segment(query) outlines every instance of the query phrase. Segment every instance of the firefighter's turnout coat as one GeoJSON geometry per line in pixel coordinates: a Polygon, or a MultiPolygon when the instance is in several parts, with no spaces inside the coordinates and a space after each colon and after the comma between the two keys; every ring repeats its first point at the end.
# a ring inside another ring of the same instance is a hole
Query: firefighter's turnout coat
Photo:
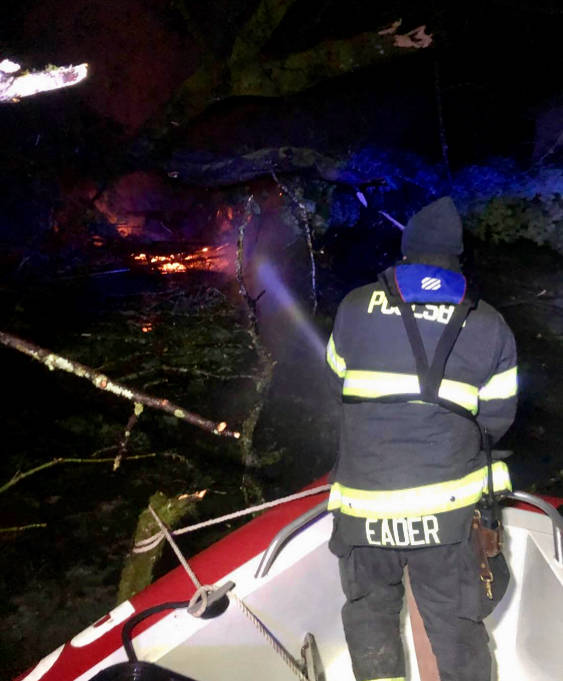
{"type": "MultiPolygon", "coordinates": [[[[376,282],[351,291],[340,304],[326,355],[335,389],[342,401],[339,452],[333,473],[329,507],[335,514],[335,535],[347,544],[406,549],[458,542],[468,537],[474,506],[488,488],[486,457],[481,448],[481,434],[476,423],[438,404],[416,399],[421,390],[414,354],[398,307],[401,302],[411,304],[426,354],[431,359],[444,329],[466,294],[466,281],[461,273],[421,264],[403,264],[386,271],[376,282]],[[408,401],[400,401],[400,395],[409,395],[408,401]]],[[[516,351],[513,335],[502,316],[482,299],[471,309],[448,356],[438,394],[440,398],[464,409],[497,441],[512,423],[515,414],[517,386],[516,351]]],[[[493,465],[493,485],[496,492],[511,489],[506,465],[500,460],[493,465]]]]}

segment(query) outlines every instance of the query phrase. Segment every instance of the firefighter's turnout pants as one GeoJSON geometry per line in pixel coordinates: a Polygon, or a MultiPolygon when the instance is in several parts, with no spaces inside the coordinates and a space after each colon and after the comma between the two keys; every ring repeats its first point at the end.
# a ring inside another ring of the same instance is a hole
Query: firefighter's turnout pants
{"type": "Polygon", "coordinates": [[[380,548],[370,546],[338,547],[339,563],[343,590],[347,600],[341,612],[356,681],[405,681],[405,663],[400,634],[400,613],[403,602],[403,569],[408,564],[411,586],[438,664],[441,681],[490,681],[491,660],[487,645],[488,637],[482,621],[481,602],[481,587],[479,581],[477,559],[468,540],[460,543],[404,550],[380,548]]]}

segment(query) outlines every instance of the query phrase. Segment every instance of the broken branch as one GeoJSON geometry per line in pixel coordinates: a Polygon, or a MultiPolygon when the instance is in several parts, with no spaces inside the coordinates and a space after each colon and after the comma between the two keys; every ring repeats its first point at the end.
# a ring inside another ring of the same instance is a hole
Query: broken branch
{"type": "Polygon", "coordinates": [[[88,64],[84,63],[76,66],[48,66],[46,70],[18,75],[21,70],[20,65],[5,58],[0,64],[0,102],[17,102],[20,98],[31,96],[39,93],[68,87],[76,84],[85,79],[88,74],[88,64]]]}
{"type": "Polygon", "coordinates": [[[127,447],[132,430],[143,410],[143,404],[136,402],[134,407],[134,411],[129,418],[119,445],[119,449],[114,461],[113,469],[114,471],[118,469],[127,450],[127,447]]]}
{"type": "Polygon", "coordinates": [[[19,351],[42,363],[50,370],[62,370],[88,380],[98,389],[110,392],[122,398],[171,414],[177,418],[216,435],[232,437],[237,439],[241,436],[238,432],[228,430],[226,422],[215,422],[188,411],[164,398],[157,398],[129,388],[111,380],[106,376],[94,370],[87,366],[59,355],[20,338],[4,332],[0,332],[0,342],[6,346],[19,351]]]}

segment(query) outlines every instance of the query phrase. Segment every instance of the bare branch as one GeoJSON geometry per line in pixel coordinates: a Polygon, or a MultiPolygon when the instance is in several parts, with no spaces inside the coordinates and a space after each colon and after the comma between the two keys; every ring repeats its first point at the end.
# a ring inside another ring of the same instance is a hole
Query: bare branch
{"type": "Polygon", "coordinates": [[[5,528],[0,528],[0,533],[17,532],[24,531],[30,529],[43,528],[47,527],[47,523],[35,523],[22,526],[17,526],[5,528]]]}
{"type": "Polygon", "coordinates": [[[260,362],[255,379],[255,385],[257,396],[257,400],[242,424],[240,442],[244,469],[241,488],[246,501],[249,503],[251,498],[261,498],[261,491],[259,486],[249,472],[249,468],[257,466],[257,459],[253,445],[253,437],[271,382],[275,363],[261,341],[259,335],[256,309],[256,305],[263,292],[259,294],[257,298],[253,298],[247,290],[243,275],[244,263],[244,242],[246,227],[252,219],[252,209],[254,198],[251,194],[246,202],[245,213],[239,224],[237,247],[236,274],[240,293],[246,305],[249,322],[249,332],[254,348],[258,355],[260,362]]]}
{"type": "Polygon", "coordinates": [[[20,338],[0,331],[0,343],[17,350],[44,364],[51,370],[58,369],[88,380],[98,389],[110,392],[122,398],[171,414],[177,418],[217,435],[239,438],[240,433],[228,430],[226,422],[215,422],[188,411],[164,398],[156,398],[112,381],[106,376],[94,370],[87,366],[56,354],[20,338]]]}
{"type": "MultiPolygon", "coordinates": [[[[15,485],[22,480],[43,470],[62,464],[67,464],[71,463],[76,464],[103,463],[114,462],[115,458],[101,458],[97,459],[81,458],[56,458],[35,467],[24,472],[17,472],[10,480],[0,487],[0,494],[15,485]]],[[[157,453],[149,453],[151,454],[136,455],[128,457],[129,460],[136,460],[156,457],[157,453]]]]}
{"type": "Polygon", "coordinates": [[[118,469],[126,452],[131,432],[143,410],[143,404],[136,402],[134,406],[134,410],[127,423],[120,443],[118,452],[114,460],[113,471],[118,469]]]}
{"type": "Polygon", "coordinates": [[[259,340],[256,310],[257,299],[253,298],[249,293],[244,278],[244,241],[246,228],[252,219],[252,207],[254,200],[253,195],[250,195],[246,203],[244,215],[239,224],[237,244],[236,272],[236,276],[239,286],[239,291],[246,305],[248,318],[250,323],[249,330],[253,346],[260,355],[262,359],[265,359],[263,347],[259,340]]]}
{"type": "Polygon", "coordinates": [[[300,214],[308,250],[310,261],[311,283],[312,312],[315,316],[318,302],[317,296],[316,279],[316,267],[312,239],[312,233],[310,223],[309,214],[305,205],[286,185],[280,182],[275,172],[272,170],[272,176],[275,182],[281,189],[296,205],[300,214]]]}
{"type": "Polygon", "coordinates": [[[241,380],[245,379],[250,380],[255,380],[257,379],[256,375],[250,374],[242,374],[216,373],[207,371],[194,367],[175,367],[164,365],[160,368],[165,372],[168,372],[174,374],[189,374],[222,380],[241,380]]]}

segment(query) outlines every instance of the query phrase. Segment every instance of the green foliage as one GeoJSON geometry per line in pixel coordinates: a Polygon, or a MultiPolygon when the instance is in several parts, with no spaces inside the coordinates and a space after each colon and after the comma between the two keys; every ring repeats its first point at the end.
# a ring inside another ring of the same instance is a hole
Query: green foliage
{"type": "Polygon", "coordinates": [[[467,220],[468,227],[474,231],[481,239],[490,240],[495,243],[510,243],[520,239],[527,239],[539,245],[549,245],[559,252],[563,252],[563,197],[557,193],[543,195],[539,194],[532,199],[507,197],[496,197],[488,201],[480,212],[474,212],[467,220]]]}
{"type": "MultiPolygon", "coordinates": [[[[107,312],[77,337],[69,337],[65,346],[56,348],[63,355],[92,367],[117,382],[158,398],[164,398],[205,417],[225,421],[235,429],[240,429],[261,400],[259,361],[250,335],[245,309],[229,300],[225,293],[213,288],[197,288],[187,289],[167,286],[162,290],[122,299],[116,308],[107,312]]],[[[80,445],[82,452],[102,452],[118,448],[132,405],[76,384],[73,378],[61,377],[70,391],[80,391],[81,399],[72,406],[69,413],[56,419],[60,440],[72,449],[80,445]]],[[[206,456],[200,444],[209,440],[176,419],[154,410],[145,409],[132,430],[127,447],[128,454],[147,453],[163,454],[176,453],[192,459],[206,456]]],[[[216,456],[240,463],[246,461],[240,442],[230,443],[223,439],[212,438],[209,444],[216,456]]]]}
{"type": "Polygon", "coordinates": [[[173,393],[178,395],[195,376],[229,379],[249,370],[254,358],[244,320],[239,310],[217,289],[203,289],[190,293],[180,289],[173,289],[164,293],[149,294],[129,300],[127,308],[103,319],[87,336],[89,342],[83,345],[78,357],[75,350],[71,353],[75,358],[106,373],[114,379],[144,389],[149,381],[154,385],[158,383],[173,385],[173,393]],[[175,385],[172,375],[181,376],[181,385],[175,385]]]}

